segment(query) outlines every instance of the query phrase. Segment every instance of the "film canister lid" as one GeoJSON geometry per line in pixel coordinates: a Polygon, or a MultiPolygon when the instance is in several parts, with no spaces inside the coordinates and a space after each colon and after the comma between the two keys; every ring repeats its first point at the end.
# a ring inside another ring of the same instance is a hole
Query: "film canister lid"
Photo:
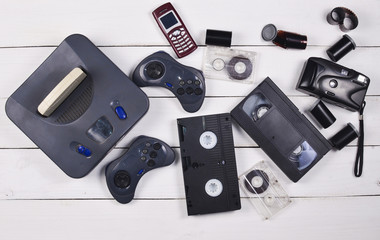
{"type": "Polygon", "coordinates": [[[335,149],[341,150],[351,142],[356,139],[359,135],[358,131],[355,128],[351,123],[348,123],[346,126],[333,136],[330,140],[335,149]]]}
{"type": "Polygon", "coordinates": [[[318,100],[315,105],[310,111],[310,112],[313,116],[321,125],[325,129],[331,126],[336,120],[336,119],[334,116],[322,101],[318,100]]]}
{"type": "Polygon", "coordinates": [[[226,47],[230,47],[231,45],[232,36],[232,32],[228,31],[214,30],[207,29],[206,32],[206,42],[205,40],[206,45],[213,45],[226,47]]]}
{"type": "Polygon", "coordinates": [[[266,41],[271,41],[275,39],[277,35],[277,27],[276,29],[275,25],[271,24],[267,24],[262,30],[262,34],[261,34],[263,39],[266,41]]]}
{"type": "Polygon", "coordinates": [[[342,36],[342,38],[327,50],[326,52],[330,59],[335,62],[339,61],[339,60],[352,50],[356,49],[356,45],[354,41],[351,37],[346,34],[342,36]]]}

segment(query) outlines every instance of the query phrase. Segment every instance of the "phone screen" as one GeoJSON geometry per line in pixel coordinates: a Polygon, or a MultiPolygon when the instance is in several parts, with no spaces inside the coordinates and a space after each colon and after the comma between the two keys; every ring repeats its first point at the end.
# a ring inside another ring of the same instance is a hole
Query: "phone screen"
{"type": "Polygon", "coordinates": [[[178,21],[174,14],[172,13],[174,12],[169,12],[168,14],[160,18],[160,20],[166,29],[168,29],[172,27],[173,26],[178,23],[178,21]]]}

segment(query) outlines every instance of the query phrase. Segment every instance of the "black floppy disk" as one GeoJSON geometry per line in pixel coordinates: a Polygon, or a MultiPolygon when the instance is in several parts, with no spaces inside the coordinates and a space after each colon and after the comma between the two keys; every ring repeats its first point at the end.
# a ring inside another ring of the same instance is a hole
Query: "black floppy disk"
{"type": "Polygon", "coordinates": [[[225,114],[211,115],[187,118],[177,119],[180,143],[181,156],[185,188],[186,199],[188,215],[193,215],[228,211],[237,210],[241,208],[235,155],[230,114],[225,114]]]}
{"type": "Polygon", "coordinates": [[[296,182],[314,166],[332,147],[330,143],[323,136],[297,108],[275,84],[268,76],[264,81],[257,86],[250,94],[231,111],[231,115],[236,121],[263,150],[292,181],[296,182]]]}
{"type": "Polygon", "coordinates": [[[79,178],[84,176],[88,173],[104,158],[107,153],[134,125],[148,110],[149,104],[147,96],[109,59],[88,39],[82,35],[76,34],[66,38],[42,64],[8,99],[6,105],[6,112],[8,116],[30,139],[70,177],[79,178]]]}

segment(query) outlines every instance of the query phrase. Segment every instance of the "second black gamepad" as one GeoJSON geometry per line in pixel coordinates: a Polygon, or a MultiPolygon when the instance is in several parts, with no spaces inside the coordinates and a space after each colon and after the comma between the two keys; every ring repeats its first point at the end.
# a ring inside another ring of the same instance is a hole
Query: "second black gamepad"
{"type": "Polygon", "coordinates": [[[144,136],[139,136],[134,141],[127,152],[119,158],[111,162],[106,168],[105,172],[107,185],[110,192],[115,199],[116,200],[121,203],[129,203],[133,199],[136,187],[139,181],[143,175],[153,169],[169,165],[173,163],[175,159],[175,152],[164,142],[155,138],[144,136]]]}
{"type": "Polygon", "coordinates": [[[150,86],[161,86],[171,91],[179,100],[184,110],[191,113],[199,110],[204,100],[205,94],[205,80],[203,74],[200,70],[180,64],[165,52],[159,51],[147,57],[139,63],[134,72],[132,79],[139,87],[150,86]]]}

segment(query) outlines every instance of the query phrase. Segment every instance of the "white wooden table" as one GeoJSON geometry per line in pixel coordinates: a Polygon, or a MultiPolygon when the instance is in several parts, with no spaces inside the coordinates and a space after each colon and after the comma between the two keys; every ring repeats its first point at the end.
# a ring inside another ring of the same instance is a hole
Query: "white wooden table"
{"type": "MultiPolygon", "coordinates": [[[[242,192],[242,209],[238,211],[198,216],[187,216],[181,166],[179,156],[173,165],[153,171],[142,178],[138,186],[134,201],[126,205],[122,205],[113,200],[106,186],[103,167],[125,151],[134,137],[143,134],[159,138],[171,145],[179,153],[176,119],[182,117],[229,112],[256,86],[224,81],[207,79],[207,95],[201,109],[195,114],[186,113],[171,93],[163,88],[143,88],[150,100],[150,109],[145,116],[101,163],[87,176],[81,179],[73,179],[67,176],[7,118],[4,109],[6,100],[67,36],[74,33],[84,34],[91,40],[118,66],[128,75],[145,56],[159,50],[174,54],[150,13],[164,2],[150,0],[128,1],[73,1],[17,1],[3,0],[0,5],[0,109],[0,239],[234,239],[380,239],[380,113],[379,109],[380,95],[380,0],[356,1],[303,1],[299,0],[247,1],[242,0],[228,1],[172,1],[200,48],[179,62],[201,69],[206,29],[233,30],[233,48],[251,50],[259,54],[256,78],[257,83],[269,76],[290,98],[303,113],[317,100],[294,90],[304,63],[311,56],[327,58],[325,50],[344,35],[338,28],[325,22],[327,13],[337,6],[346,6],[359,16],[359,27],[348,33],[357,43],[357,49],[345,56],[339,63],[368,75],[372,81],[368,92],[365,114],[365,157],[363,177],[354,178],[353,167],[356,151],[356,140],[341,151],[330,151],[299,183],[292,183],[241,128],[233,126],[238,173],[242,173],[260,160],[267,160],[294,203],[269,221],[262,221],[242,192]],[[279,29],[308,35],[308,46],[306,50],[285,50],[261,40],[261,28],[268,23],[274,23],[279,29]]],[[[350,121],[358,128],[358,114],[328,104],[338,121],[327,130],[321,130],[325,137],[330,137],[350,121]]]]}

